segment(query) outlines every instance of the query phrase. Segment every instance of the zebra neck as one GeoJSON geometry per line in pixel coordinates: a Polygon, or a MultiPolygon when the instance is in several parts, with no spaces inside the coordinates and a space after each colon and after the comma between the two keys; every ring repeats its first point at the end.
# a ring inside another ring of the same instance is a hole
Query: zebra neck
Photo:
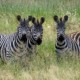
{"type": "Polygon", "coordinates": [[[35,45],[36,44],[36,40],[34,38],[32,34],[31,40],[30,38],[32,44],[35,45]]]}
{"type": "Polygon", "coordinates": [[[33,45],[36,45],[36,42],[33,36],[31,36],[31,38],[27,40],[27,48],[28,50],[31,49],[33,45]]]}
{"type": "Polygon", "coordinates": [[[22,43],[17,36],[16,39],[12,39],[14,40],[10,42],[10,47],[12,56],[13,55],[19,55],[17,56],[23,55],[25,50],[25,45],[27,44],[22,43]]]}
{"type": "Polygon", "coordinates": [[[65,40],[61,42],[57,40],[57,43],[60,45],[62,45],[67,41],[65,40]]]}
{"type": "Polygon", "coordinates": [[[67,43],[65,39],[63,42],[61,42],[57,41],[56,44],[56,48],[60,49],[64,49],[67,45],[67,43]]]}
{"type": "Polygon", "coordinates": [[[19,44],[20,47],[24,47],[26,43],[25,43],[22,41],[21,40],[18,35],[16,42],[19,44]]]}
{"type": "Polygon", "coordinates": [[[17,40],[13,41],[12,41],[10,45],[11,53],[13,55],[21,56],[22,55],[25,53],[25,46],[24,45],[20,45],[17,41],[17,40]]]}
{"type": "Polygon", "coordinates": [[[25,43],[21,41],[18,35],[17,35],[12,43],[13,43],[13,47],[17,49],[18,48],[19,49],[23,49],[25,47],[25,43]]]}

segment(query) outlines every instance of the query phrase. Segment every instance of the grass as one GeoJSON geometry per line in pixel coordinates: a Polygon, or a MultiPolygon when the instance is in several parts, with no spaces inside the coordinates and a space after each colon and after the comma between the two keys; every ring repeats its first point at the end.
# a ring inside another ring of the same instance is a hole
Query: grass
{"type": "Polygon", "coordinates": [[[38,47],[38,55],[33,59],[35,60],[28,62],[29,61],[25,61],[26,65],[25,67],[17,62],[18,63],[10,63],[2,65],[0,60],[0,80],[80,80],[80,67],[79,60],[75,59],[76,60],[69,59],[62,61],[58,64],[56,60],[55,48],[56,34],[56,25],[54,21],[53,20],[53,16],[55,15],[62,16],[62,17],[67,14],[69,17],[69,19],[67,23],[66,24],[66,33],[70,33],[75,31],[79,31],[80,27],[80,0],[61,0],[55,0],[57,1],[51,0],[16,0],[0,0],[0,34],[10,34],[16,31],[17,27],[19,23],[16,18],[17,15],[20,14],[22,18],[26,18],[30,15],[34,16],[35,17],[40,19],[42,15],[43,16],[45,17],[45,23],[43,24],[44,30],[43,37],[43,41],[41,45],[39,46],[38,47]]]}

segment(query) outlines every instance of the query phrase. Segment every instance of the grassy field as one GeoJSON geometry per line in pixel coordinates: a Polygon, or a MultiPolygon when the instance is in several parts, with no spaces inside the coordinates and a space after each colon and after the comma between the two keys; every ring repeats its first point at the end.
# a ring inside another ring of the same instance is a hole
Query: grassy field
{"type": "MultiPolygon", "coordinates": [[[[19,64],[20,63],[12,64],[10,63],[2,65],[0,60],[0,80],[80,80],[80,61],[76,59],[77,60],[68,59],[59,63],[57,63],[56,59],[55,48],[54,50],[56,38],[56,25],[54,21],[53,22],[53,17],[54,15],[58,15],[59,17],[63,16],[62,17],[67,14],[69,17],[69,19],[67,23],[66,24],[66,33],[70,33],[75,31],[79,31],[80,27],[80,0],[0,0],[0,34],[10,34],[16,31],[17,27],[19,23],[16,18],[16,17],[18,14],[21,15],[22,18],[26,18],[30,15],[34,16],[35,17],[40,19],[43,15],[45,18],[45,23],[43,24],[44,30],[43,37],[43,41],[41,45],[39,46],[38,47],[38,54],[34,59],[33,61],[27,62],[25,60],[26,65],[24,68],[24,66],[19,64]]],[[[31,26],[31,23],[30,24],[31,26]]]]}

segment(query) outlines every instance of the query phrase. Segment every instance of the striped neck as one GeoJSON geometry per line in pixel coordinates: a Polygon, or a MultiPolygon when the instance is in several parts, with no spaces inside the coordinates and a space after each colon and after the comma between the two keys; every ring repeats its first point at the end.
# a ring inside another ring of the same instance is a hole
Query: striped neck
{"type": "Polygon", "coordinates": [[[65,49],[67,49],[67,43],[65,39],[63,42],[61,42],[57,41],[55,46],[56,48],[57,49],[61,51],[65,49]]]}
{"type": "Polygon", "coordinates": [[[33,45],[36,45],[36,42],[32,34],[31,36],[28,40],[27,38],[27,45],[26,46],[28,50],[32,48],[33,45]]]}
{"type": "Polygon", "coordinates": [[[10,43],[11,54],[14,55],[20,56],[26,53],[25,52],[26,47],[25,49],[26,43],[22,42],[19,38],[18,35],[15,35],[14,39],[13,39],[10,43]]]}
{"type": "Polygon", "coordinates": [[[20,50],[21,49],[22,50],[25,46],[27,42],[27,40],[25,44],[23,41],[22,42],[18,35],[18,32],[17,32],[15,37],[13,41],[12,40],[11,44],[15,52],[16,52],[18,48],[20,50]]]}

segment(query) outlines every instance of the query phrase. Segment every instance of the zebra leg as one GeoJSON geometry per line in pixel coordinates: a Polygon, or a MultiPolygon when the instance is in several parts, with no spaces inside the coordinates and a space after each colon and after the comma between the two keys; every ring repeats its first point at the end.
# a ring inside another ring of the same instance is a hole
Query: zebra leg
{"type": "Polygon", "coordinates": [[[34,56],[38,54],[37,47],[35,44],[33,47],[33,54],[34,56]]]}
{"type": "Polygon", "coordinates": [[[6,62],[1,59],[1,64],[4,65],[5,63],[6,62]]]}
{"type": "Polygon", "coordinates": [[[38,52],[37,47],[35,44],[35,46],[36,50],[35,48],[36,52],[35,50],[37,56],[38,52]]]}
{"type": "Polygon", "coordinates": [[[57,62],[61,62],[62,58],[60,54],[61,53],[56,52],[57,62]]]}

